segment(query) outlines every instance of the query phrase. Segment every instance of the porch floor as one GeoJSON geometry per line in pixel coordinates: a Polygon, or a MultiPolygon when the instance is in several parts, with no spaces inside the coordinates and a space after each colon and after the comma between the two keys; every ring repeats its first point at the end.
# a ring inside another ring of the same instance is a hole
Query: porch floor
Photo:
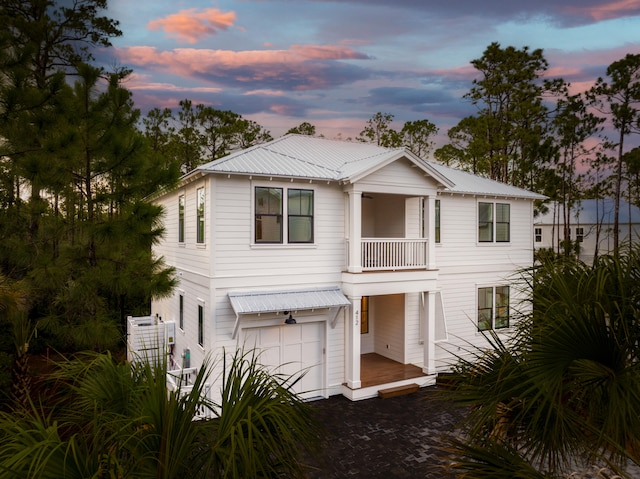
{"type": "Polygon", "coordinates": [[[409,364],[402,364],[375,353],[369,353],[361,355],[360,371],[361,375],[361,387],[363,388],[391,383],[399,381],[427,376],[420,367],[409,364]]]}

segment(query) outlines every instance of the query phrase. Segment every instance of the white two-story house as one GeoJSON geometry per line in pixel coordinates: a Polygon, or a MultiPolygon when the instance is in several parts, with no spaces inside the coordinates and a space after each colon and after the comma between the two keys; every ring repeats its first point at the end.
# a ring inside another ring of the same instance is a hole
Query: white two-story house
{"type": "Polygon", "coordinates": [[[153,200],[163,206],[166,234],[154,253],[176,268],[179,284],[172,297],[152,302],[152,313],[165,321],[175,321],[175,359],[179,364],[188,354],[190,366],[198,366],[207,357],[242,348],[260,348],[262,363],[284,373],[308,370],[297,390],[307,398],[342,394],[353,400],[374,396],[378,390],[409,383],[433,384],[437,372],[448,369],[469,344],[486,344],[482,331],[492,329],[507,334],[523,292],[514,286],[516,272],[533,264],[533,201],[542,196],[420,159],[406,149],[388,149],[369,144],[295,135],[288,135],[201,166],[183,177],[173,190],[159,192],[153,200]]]}

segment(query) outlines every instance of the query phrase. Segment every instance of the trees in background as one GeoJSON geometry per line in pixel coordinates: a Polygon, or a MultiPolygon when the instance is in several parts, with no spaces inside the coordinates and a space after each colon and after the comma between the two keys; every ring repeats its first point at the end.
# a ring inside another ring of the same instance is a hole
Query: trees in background
{"type": "Polygon", "coordinates": [[[603,112],[612,123],[618,135],[617,139],[611,141],[610,147],[616,151],[614,168],[612,172],[614,180],[614,198],[615,202],[613,234],[614,250],[619,248],[619,229],[620,201],[622,194],[622,190],[626,149],[625,142],[631,133],[640,133],[640,54],[627,54],[623,59],[613,62],[607,69],[606,75],[610,78],[609,83],[600,77],[590,92],[601,112],[603,112]]]}
{"type": "Polygon", "coordinates": [[[312,136],[316,136],[316,127],[308,122],[302,122],[301,124],[295,127],[289,129],[286,133],[289,134],[296,134],[312,136]]]}
{"type": "Polygon", "coordinates": [[[640,131],[640,56],[630,54],[609,66],[606,73],[610,80],[598,79],[594,87],[585,93],[569,93],[572,86],[560,78],[544,78],[549,65],[540,49],[504,47],[492,42],[480,58],[470,61],[480,74],[465,97],[478,108],[478,114],[466,117],[448,131],[449,143],[436,150],[435,157],[440,161],[499,181],[546,194],[558,207],[558,225],[562,219],[563,229],[558,234],[558,245],[564,254],[573,255],[579,245],[570,239],[570,210],[578,200],[597,194],[609,194],[616,199],[613,230],[615,250],[619,243],[619,204],[625,185],[631,186],[631,172],[625,168],[625,159],[629,149],[626,141],[629,135],[640,131]],[[616,140],[602,136],[603,124],[609,121],[617,133],[616,140]],[[592,172],[578,174],[591,167],[592,172]]]}
{"type": "Polygon", "coordinates": [[[91,48],[109,46],[111,38],[120,35],[117,22],[99,15],[106,6],[106,0],[80,0],[65,4],[42,0],[0,0],[0,19],[6,27],[0,38],[0,166],[3,176],[0,186],[0,272],[15,284],[19,281],[29,293],[26,315],[30,331],[38,322],[38,342],[46,340],[50,346],[61,349],[105,348],[120,344],[121,327],[127,314],[146,311],[150,296],[166,294],[173,284],[172,271],[164,266],[160,259],[152,257],[150,246],[162,233],[159,210],[143,199],[152,192],[176,179],[153,162],[158,158],[148,154],[147,142],[138,130],[139,113],[134,107],[130,94],[120,83],[129,74],[126,70],[109,73],[92,65],[91,48]]]}
{"type": "Polygon", "coordinates": [[[393,129],[391,124],[395,115],[388,113],[377,112],[373,117],[367,120],[365,128],[361,131],[359,136],[355,140],[367,143],[374,143],[379,146],[391,148],[406,147],[415,154],[423,158],[427,158],[434,145],[433,139],[437,133],[437,127],[427,119],[405,122],[401,130],[397,130],[393,129]]]}
{"type": "MultiPolygon", "coordinates": [[[[556,177],[555,181],[545,184],[547,194],[558,208],[556,215],[558,227],[558,234],[562,251],[566,256],[578,252],[579,244],[571,240],[572,209],[583,196],[585,172],[579,172],[578,168],[587,162],[591,156],[600,149],[600,144],[588,145],[587,140],[592,139],[600,130],[604,119],[596,116],[590,109],[590,103],[583,94],[570,94],[567,85],[562,82],[557,82],[561,85],[552,117],[550,121],[550,144],[552,148],[552,156],[550,167],[546,171],[551,172],[556,177]],[[558,226],[562,224],[562,235],[558,226]]],[[[551,173],[547,173],[544,177],[545,183],[550,181],[551,173]]]]}
{"type": "Polygon", "coordinates": [[[503,48],[497,43],[491,43],[484,52],[483,57],[470,61],[480,75],[464,98],[468,99],[478,110],[477,115],[464,119],[448,133],[452,143],[461,153],[460,161],[474,170],[492,179],[524,188],[533,188],[538,170],[547,158],[545,150],[546,121],[548,110],[543,101],[543,94],[553,88],[552,84],[543,82],[542,77],[548,66],[541,49],[530,51],[527,46],[519,50],[512,47],[503,48]]]}
{"type": "Polygon", "coordinates": [[[179,102],[180,107],[176,117],[170,109],[152,109],[142,121],[145,137],[153,146],[154,154],[161,156],[163,163],[173,170],[177,169],[184,174],[207,162],[216,160],[234,151],[272,140],[270,133],[254,121],[245,119],[239,114],[226,110],[219,110],[203,104],[193,105],[192,100],[186,99],[179,102]]]}

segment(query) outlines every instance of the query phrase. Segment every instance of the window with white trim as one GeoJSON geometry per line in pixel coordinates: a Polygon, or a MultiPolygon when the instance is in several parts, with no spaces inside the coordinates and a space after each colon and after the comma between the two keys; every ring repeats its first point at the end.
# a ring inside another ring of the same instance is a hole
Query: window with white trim
{"type": "Polygon", "coordinates": [[[185,240],[185,194],[178,196],[178,242],[183,243],[185,240]]]}
{"type": "Polygon", "coordinates": [[[488,287],[478,287],[477,322],[478,331],[483,331],[509,328],[509,286],[492,286],[488,287]]]}
{"type": "Polygon", "coordinates": [[[198,305],[198,324],[197,328],[198,336],[198,344],[202,347],[204,347],[204,306],[202,305],[198,305]]]}
{"type": "Polygon", "coordinates": [[[579,242],[583,242],[584,240],[584,228],[582,227],[576,227],[576,241],[579,242]]]}
{"type": "Polygon", "coordinates": [[[205,187],[197,188],[196,202],[197,200],[197,239],[197,243],[201,244],[205,242],[205,187]]]}
{"type": "Polygon", "coordinates": [[[439,199],[435,199],[435,243],[441,243],[441,203],[439,199]]]}
{"type": "Polygon", "coordinates": [[[313,190],[305,189],[287,189],[288,205],[288,243],[312,243],[314,238],[313,217],[314,219],[314,199],[313,190]]]}
{"type": "Polygon", "coordinates": [[[254,229],[254,240],[256,244],[267,244],[272,243],[281,244],[285,243],[283,223],[283,219],[286,218],[286,244],[313,243],[314,239],[314,191],[309,189],[290,188],[286,189],[287,202],[283,201],[285,189],[281,188],[261,187],[255,187],[254,212],[255,216],[254,229]]]}
{"type": "Polygon", "coordinates": [[[535,242],[538,243],[542,242],[542,228],[534,228],[534,232],[535,242]]]}
{"type": "Polygon", "coordinates": [[[500,203],[478,202],[478,242],[510,242],[510,204],[506,203],[500,203]]]}
{"type": "Polygon", "coordinates": [[[184,295],[180,294],[179,297],[179,328],[184,331],[184,295]]]}

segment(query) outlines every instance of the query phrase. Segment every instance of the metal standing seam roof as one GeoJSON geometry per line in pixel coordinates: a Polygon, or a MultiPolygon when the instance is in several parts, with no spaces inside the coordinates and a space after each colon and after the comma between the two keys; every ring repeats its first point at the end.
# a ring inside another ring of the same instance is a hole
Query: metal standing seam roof
{"type": "Polygon", "coordinates": [[[546,196],[520,188],[483,177],[461,170],[446,166],[435,162],[429,161],[428,163],[436,170],[449,179],[455,186],[445,189],[444,191],[462,194],[484,195],[491,196],[513,197],[531,199],[538,199],[543,200],[547,198],[546,196]]]}
{"type": "Polygon", "coordinates": [[[294,135],[290,134],[269,142],[254,146],[200,166],[196,171],[216,173],[245,174],[307,178],[334,181],[342,180],[350,177],[354,173],[372,168],[384,161],[403,152],[401,148],[391,149],[365,143],[331,140],[303,135],[294,135]]]}
{"type": "Polygon", "coordinates": [[[352,179],[367,173],[403,155],[420,164],[444,185],[443,191],[454,193],[534,199],[545,199],[545,196],[443,165],[433,161],[427,161],[417,157],[403,148],[387,148],[367,143],[327,139],[303,135],[288,134],[280,138],[233,153],[223,158],[202,165],[188,175],[212,173],[253,175],[311,179],[331,181],[339,181],[352,179]]]}
{"type": "Polygon", "coordinates": [[[252,314],[268,312],[294,311],[346,306],[351,304],[338,287],[324,288],[300,290],[274,291],[229,292],[228,295],[233,309],[236,315],[245,314],[252,314]]]}

